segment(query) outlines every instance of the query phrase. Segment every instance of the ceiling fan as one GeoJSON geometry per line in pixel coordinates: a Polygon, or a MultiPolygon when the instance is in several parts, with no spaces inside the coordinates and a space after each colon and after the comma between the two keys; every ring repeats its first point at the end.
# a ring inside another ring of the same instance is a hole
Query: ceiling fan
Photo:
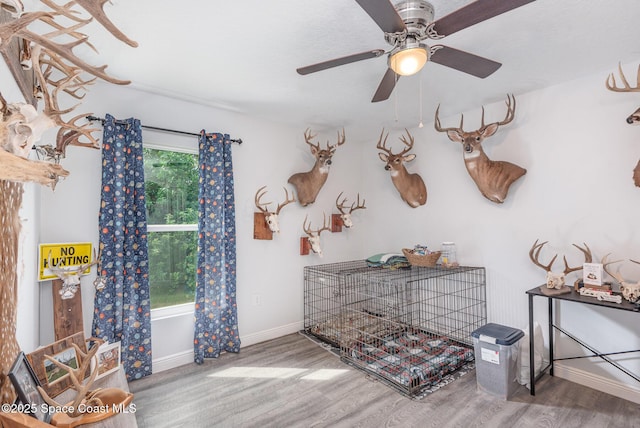
{"type": "Polygon", "coordinates": [[[389,98],[399,77],[416,74],[428,60],[483,79],[495,72],[502,64],[476,55],[442,45],[429,46],[421,42],[426,39],[437,40],[471,26],[534,1],[536,0],[477,0],[435,21],[433,7],[427,0],[407,0],[398,2],[394,5],[390,0],[355,0],[363,8],[383,31],[386,42],[393,47],[387,51],[376,49],[322,62],[296,69],[299,74],[304,75],[347,64],[388,54],[388,68],[373,97],[372,102],[384,101],[389,98]]]}

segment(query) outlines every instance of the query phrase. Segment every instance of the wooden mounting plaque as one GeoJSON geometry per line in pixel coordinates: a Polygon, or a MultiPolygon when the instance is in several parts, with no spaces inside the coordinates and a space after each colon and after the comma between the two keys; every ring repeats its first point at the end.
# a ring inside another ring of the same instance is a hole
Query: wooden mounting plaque
{"type": "Polygon", "coordinates": [[[269,228],[266,223],[264,214],[260,212],[254,212],[254,239],[263,240],[273,240],[273,232],[269,228]]]}
{"type": "Polygon", "coordinates": [[[309,242],[308,237],[305,236],[300,238],[300,255],[309,255],[311,248],[311,246],[309,242]]]}
{"type": "Polygon", "coordinates": [[[71,299],[62,299],[60,292],[64,281],[57,279],[52,280],[53,311],[55,340],[61,340],[76,333],[84,331],[83,322],[82,300],[80,286],[74,295],[71,299]]]}
{"type": "Polygon", "coordinates": [[[331,232],[333,233],[338,232],[342,232],[343,222],[340,216],[340,214],[332,214],[331,219],[331,232]]]}

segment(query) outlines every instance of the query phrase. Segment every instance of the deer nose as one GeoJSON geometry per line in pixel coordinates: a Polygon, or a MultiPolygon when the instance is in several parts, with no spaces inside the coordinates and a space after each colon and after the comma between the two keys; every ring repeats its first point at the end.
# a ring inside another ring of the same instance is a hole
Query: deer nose
{"type": "Polygon", "coordinates": [[[384,169],[388,171],[389,170],[392,168],[387,164],[388,165],[385,165],[384,169]]]}
{"type": "Polygon", "coordinates": [[[466,144],[464,145],[464,149],[467,153],[471,153],[473,150],[470,144],[466,144]]]}
{"type": "Polygon", "coordinates": [[[629,124],[633,124],[634,122],[634,118],[633,116],[629,116],[626,120],[627,123],[629,124]]]}
{"type": "Polygon", "coordinates": [[[332,163],[331,159],[328,159],[326,162],[327,165],[331,165],[332,163]]]}

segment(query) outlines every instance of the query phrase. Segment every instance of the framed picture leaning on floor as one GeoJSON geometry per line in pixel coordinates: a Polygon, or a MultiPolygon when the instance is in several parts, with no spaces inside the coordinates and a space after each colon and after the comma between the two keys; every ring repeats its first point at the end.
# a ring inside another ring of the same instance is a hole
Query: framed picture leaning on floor
{"type": "Polygon", "coordinates": [[[40,393],[37,388],[40,384],[24,352],[20,352],[13,364],[8,374],[20,401],[17,405],[17,409],[29,414],[41,421],[49,423],[52,415],[49,410],[49,407],[40,393]]]}

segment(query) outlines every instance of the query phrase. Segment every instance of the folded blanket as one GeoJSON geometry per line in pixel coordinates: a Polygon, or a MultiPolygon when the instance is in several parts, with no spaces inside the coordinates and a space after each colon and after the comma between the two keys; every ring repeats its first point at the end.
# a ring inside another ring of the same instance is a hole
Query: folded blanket
{"type": "Polygon", "coordinates": [[[380,267],[394,269],[408,267],[410,267],[410,264],[407,259],[403,254],[393,253],[381,253],[372,256],[366,259],[367,265],[370,267],[380,267]]]}

